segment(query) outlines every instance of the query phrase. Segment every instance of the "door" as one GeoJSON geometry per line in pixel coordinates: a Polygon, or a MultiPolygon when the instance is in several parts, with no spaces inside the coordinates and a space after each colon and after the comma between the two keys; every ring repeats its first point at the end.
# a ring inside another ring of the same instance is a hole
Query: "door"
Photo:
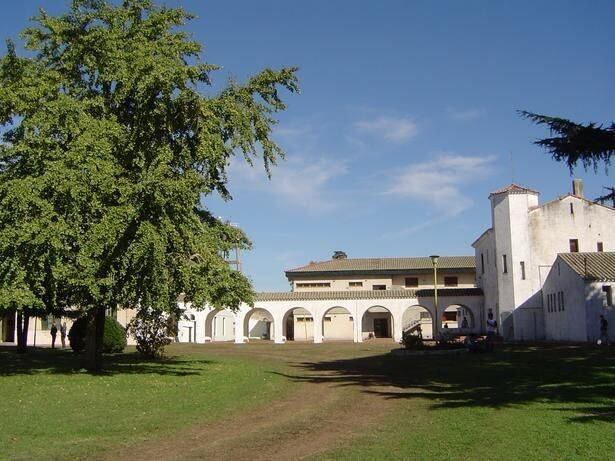
{"type": "Polygon", "coordinates": [[[386,338],[390,337],[389,330],[389,323],[388,319],[384,318],[374,319],[374,334],[376,338],[386,338]]]}

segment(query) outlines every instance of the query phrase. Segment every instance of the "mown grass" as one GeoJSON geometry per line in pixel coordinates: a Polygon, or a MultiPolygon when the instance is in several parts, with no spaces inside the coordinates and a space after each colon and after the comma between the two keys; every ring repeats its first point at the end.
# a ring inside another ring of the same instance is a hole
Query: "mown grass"
{"type": "Polygon", "coordinates": [[[228,412],[266,404],[275,396],[281,396],[294,384],[271,371],[271,363],[240,358],[226,357],[221,360],[205,354],[174,357],[159,362],[143,361],[134,353],[106,356],[105,373],[95,375],[79,370],[79,359],[72,352],[46,349],[31,350],[27,355],[17,355],[12,348],[0,348],[0,459],[65,459],[88,458],[93,454],[127,445],[149,437],[161,437],[193,424],[215,420],[228,412]]]}
{"type": "Polygon", "coordinates": [[[358,434],[355,440],[323,455],[317,459],[356,460],[434,460],[463,460],[478,459],[501,460],[531,460],[612,459],[615,451],[615,350],[590,347],[550,346],[542,347],[508,346],[493,354],[482,355],[393,357],[379,356],[314,364],[309,367],[318,370],[336,370],[338,377],[333,379],[343,386],[361,386],[368,392],[377,392],[384,399],[394,399],[395,406],[386,422],[364,434],[358,434]]]}
{"type": "MultiPolygon", "coordinates": [[[[385,416],[367,430],[348,428],[350,436],[316,459],[357,460],[444,460],[487,459],[492,460],[611,459],[615,450],[615,351],[611,348],[560,346],[503,346],[495,354],[391,357],[388,352],[392,345],[374,343],[356,344],[317,344],[190,345],[175,345],[169,349],[174,358],[161,362],[143,362],[132,353],[108,357],[105,375],[90,375],[75,369],[77,359],[69,352],[38,350],[23,357],[0,347],[0,459],[78,459],[144,440],[156,438],[248,408],[267,405],[276,399],[282,399],[303,382],[323,383],[322,392],[330,392],[331,386],[356,397],[356,392],[375,395],[387,404],[385,416]]],[[[337,415],[320,415],[330,421],[337,415]]]]}

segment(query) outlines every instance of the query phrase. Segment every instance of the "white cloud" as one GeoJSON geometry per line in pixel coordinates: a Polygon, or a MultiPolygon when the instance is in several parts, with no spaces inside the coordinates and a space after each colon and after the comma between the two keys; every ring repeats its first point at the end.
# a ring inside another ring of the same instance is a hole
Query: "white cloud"
{"type": "Polygon", "coordinates": [[[414,137],[418,132],[418,126],[414,120],[406,117],[393,117],[381,116],[371,120],[362,120],[355,123],[355,127],[361,131],[380,138],[390,142],[404,142],[414,137]]]}
{"type": "Polygon", "coordinates": [[[272,179],[268,180],[265,174],[256,163],[254,169],[241,159],[232,160],[229,176],[234,182],[233,187],[240,187],[256,191],[262,191],[272,194],[276,199],[294,207],[303,209],[316,213],[324,213],[329,212],[337,208],[338,204],[330,187],[331,182],[336,178],[346,173],[346,167],[343,162],[319,159],[298,155],[287,155],[286,160],[280,161],[277,166],[272,168],[272,179]]]}
{"type": "Polygon", "coordinates": [[[453,216],[472,206],[472,201],[464,191],[463,187],[474,182],[479,178],[484,177],[490,174],[495,157],[463,156],[451,153],[441,153],[433,160],[408,166],[400,172],[393,176],[391,184],[384,193],[395,196],[414,199],[425,202],[433,206],[440,212],[449,216],[453,216]]]}
{"type": "Polygon", "coordinates": [[[476,108],[460,109],[451,108],[449,107],[446,112],[449,118],[460,121],[469,121],[477,119],[483,116],[485,112],[483,109],[476,108]]]}

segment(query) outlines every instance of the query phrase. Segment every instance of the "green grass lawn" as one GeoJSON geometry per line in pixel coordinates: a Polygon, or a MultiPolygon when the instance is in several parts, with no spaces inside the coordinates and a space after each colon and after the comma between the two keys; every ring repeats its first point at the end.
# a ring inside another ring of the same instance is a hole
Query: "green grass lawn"
{"type": "Polygon", "coordinates": [[[272,367],[270,363],[242,358],[225,357],[222,361],[204,354],[177,357],[161,362],[141,361],[135,353],[106,356],[105,374],[93,375],[77,370],[79,360],[72,352],[46,349],[31,350],[27,355],[18,355],[10,348],[0,348],[0,459],[64,459],[87,458],[92,454],[134,442],[144,438],[174,432],[194,423],[211,421],[228,412],[265,404],[276,396],[281,396],[294,384],[278,375],[270,373],[272,367]]]}
{"type": "Polygon", "coordinates": [[[432,460],[437,459],[466,460],[474,459],[529,460],[614,459],[615,452],[615,350],[590,347],[540,347],[508,346],[493,354],[451,356],[385,357],[348,360],[316,365],[319,370],[334,369],[342,375],[355,377],[339,383],[349,385],[385,387],[392,385],[396,389],[379,391],[384,399],[392,399],[396,404],[387,422],[318,458],[323,459],[383,460],[400,459],[432,460]]]}
{"type": "MultiPolygon", "coordinates": [[[[613,459],[615,448],[615,349],[609,348],[558,346],[504,346],[493,354],[393,357],[387,353],[394,345],[373,343],[285,344],[253,344],[245,345],[174,345],[168,349],[172,359],[160,362],[141,361],[134,353],[107,356],[106,374],[92,375],[76,370],[78,359],[68,351],[36,350],[22,357],[8,348],[0,349],[0,459],[80,459],[143,441],[170,440],[168,435],[251,408],[263,408],[273,401],[283,401],[305,382],[318,395],[336,392],[336,397],[361,405],[362,399],[375,396],[384,408],[377,423],[345,427],[344,437],[313,448],[315,459],[390,460],[522,459],[527,460],[613,459]]],[[[308,424],[299,419],[300,431],[291,417],[269,427],[271,446],[261,447],[268,454],[279,441],[298,436],[308,440],[318,428],[318,418],[331,422],[340,415],[333,414],[340,405],[323,405],[308,424]]],[[[250,434],[248,421],[228,445],[229,452],[263,434],[250,434]]]]}

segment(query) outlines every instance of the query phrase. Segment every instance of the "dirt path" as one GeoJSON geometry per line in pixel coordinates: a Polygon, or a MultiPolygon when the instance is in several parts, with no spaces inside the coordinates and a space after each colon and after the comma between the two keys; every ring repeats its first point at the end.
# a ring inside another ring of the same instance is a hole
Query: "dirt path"
{"type": "Polygon", "coordinates": [[[306,458],[334,448],[339,444],[360,433],[370,426],[378,424],[390,408],[392,402],[367,391],[369,387],[353,387],[333,383],[325,378],[333,372],[305,373],[304,377],[311,378],[301,382],[297,391],[281,400],[272,401],[267,407],[231,415],[220,420],[187,428],[179,433],[147,441],[119,451],[106,453],[101,459],[112,460],[124,459],[137,460],[179,460],[194,459],[217,460],[290,460],[306,458]]]}

